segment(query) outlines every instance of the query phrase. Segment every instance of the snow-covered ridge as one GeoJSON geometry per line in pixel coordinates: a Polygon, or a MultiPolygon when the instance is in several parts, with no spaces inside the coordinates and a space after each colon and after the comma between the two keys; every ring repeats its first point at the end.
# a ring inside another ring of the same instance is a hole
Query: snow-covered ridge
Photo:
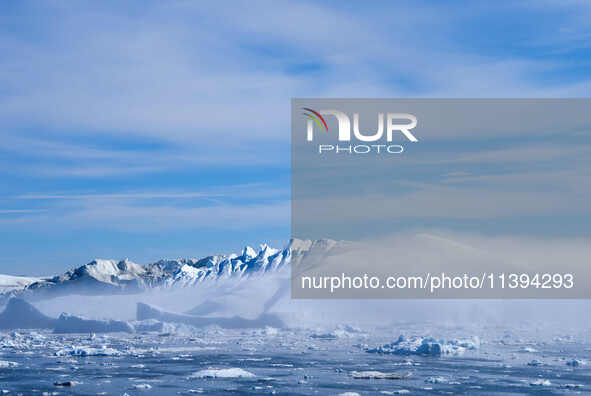
{"type": "Polygon", "coordinates": [[[78,294],[133,293],[152,288],[166,288],[195,286],[202,282],[221,279],[242,278],[277,271],[287,267],[292,261],[292,255],[296,261],[312,250],[329,250],[335,245],[334,241],[325,240],[313,241],[292,240],[284,249],[275,249],[263,243],[257,250],[247,246],[238,254],[208,256],[203,258],[165,259],[146,265],[137,264],[127,259],[121,261],[96,259],[87,264],[50,278],[22,278],[0,275],[0,300],[5,300],[10,297],[32,297],[39,296],[48,297],[67,294],[78,294]]]}
{"type": "Polygon", "coordinates": [[[40,279],[42,278],[23,277],[7,275],[0,275],[0,294],[8,292],[15,290],[20,290],[31,284],[42,280],[40,279]]]}

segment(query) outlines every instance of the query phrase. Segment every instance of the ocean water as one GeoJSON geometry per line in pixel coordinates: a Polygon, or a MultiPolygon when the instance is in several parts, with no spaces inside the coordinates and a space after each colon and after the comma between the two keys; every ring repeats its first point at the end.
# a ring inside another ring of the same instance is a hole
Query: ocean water
{"type": "Polygon", "coordinates": [[[10,395],[161,395],[195,394],[220,395],[387,395],[398,394],[421,395],[446,395],[591,394],[591,365],[586,364],[591,358],[591,347],[584,334],[573,335],[555,334],[528,339],[531,330],[522,332],[497,328],[480,330],[478,334],[467,334],[461,329],[444,329],[417,324],[365,332],[347,329],[330,332],[306,329],[286,330],[281,329],[225,330],[217,328],[197,329],[186,328],[177,333],[163,333],[91,335],[87,334],[60,335],[45,331],[19,330],[0,334],[0,392],[10,395]],[[482,340],[479,348],[458,354],[435,356],[398,355],[367,353],[368,349],[394,341],[400,333],[415,334],[438,333],[447,339],[477,335],[482,340]],[[402,379],[355,378],[354,373],[367,371],[402,375],[402,379]]]}

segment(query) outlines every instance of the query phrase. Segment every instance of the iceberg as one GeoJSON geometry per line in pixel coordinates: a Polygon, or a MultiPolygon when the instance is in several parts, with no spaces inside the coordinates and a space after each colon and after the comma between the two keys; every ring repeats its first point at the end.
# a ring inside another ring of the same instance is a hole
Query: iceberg
{"type": "Polygon", "coordinates": [[[19,366],[19,363],[14,362],[10,361],[6,361],[0,360],[0,368],[11,368],[19,366]]]}
{"type": "Polygon", "coordinates": [[[401,334],[398,339],[392,343],[383,345],[373,349],[367,349],[366,352],[371,353],[401,355],[405,356],[412,355],[432,356],[451,355],[460,356],[467,350],[475,350],[480,348],[480,340],[476,337],[469,339],[441,340],[430,337],[419,337],[415,336],[407,338],[401,334]]]}
{"type": "Polygon", "coordinates": [[[194,373],[188,378],[199,378],[203,379],[212,378],[251,378],[256,376],[252,373],[247,371],[240,368],[236,368],[218,369],[211,368],[203,370],[194,373]]]}
{"type": "Polygon", "coordinates": [[[54,328],[58,320],[47,316],[42,313],[32,305],[23,299],[17,298],[11,298],[8,303],[4,311],[0,315],[0,329],[31,329],[54,328]]]}
{"type": "Polygon", "coordinates": [[[134,329],[128,322],[115,320],[95,320],[89,319],[79,316],[62,313],[59,318],[54,329],[54,333],[101,333],[118,332],[133,333],[134,329]]]}
{"type": "Polygon", "coordinates": [[[247,319],[239,316],[227,317],[207,317],[176,313],[167,312],[155,307],[142,303],[137,303],[137,320],[142,321],[150,319],[154,319],[165,322],[181,323],[197,327],[203,327],[212,325],[216,325],[221,327],[230,329],[249,328],[263,328],[268,327],[281,328],[285,326],[279,317],[273,314],[265,313],[254,319],[247,319]]]}
{"type": "Polygon", "coordinates": [[[99,347],[73,346],[56,351],[54,355],[57,356],[77,356],[81,357],[96,356],[120,356],[121,352],[112,348],[102,345],[104,346],[99,347]]]}
{"type": "Polygon", "coordinates": [[[530,382],[530,386],[550,386],[552,385],[550,380],[546,379],[538,378],[540,379],[536,379],[530,382]]]}

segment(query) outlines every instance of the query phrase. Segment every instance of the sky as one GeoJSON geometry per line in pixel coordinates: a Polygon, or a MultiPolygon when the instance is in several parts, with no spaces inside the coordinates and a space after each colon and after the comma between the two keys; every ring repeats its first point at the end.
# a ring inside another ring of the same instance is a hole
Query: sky
{"type": "MultiPolygon", "coordinates": [[[[46,275],[61,272],[97,258],[129,259],[144,264],[165,257],[193,257],[238,251],[242,246],[264,243],[279,247],[286,244],[290,236],[290,98],[295,97],[345,97],[522,98],[587,97],[591,87],[591,2],[555,1],[400,2],[327,2],[237,1],[232,3],[183,1],[75,2],[45,1],[5,1],[0,4],[0,176],[0,274],[46,275]]],[[[481,143],[478,148],[493,156],[522,161],[524,151],[533,163],[549,149],[524,140],[510,150],[481,143]]],[[[555,158],[576,156],[584,170],[590,146],[579,144],[553,150],[555,158]]],[[[568,179],[573,185],[585,181],[568,179]]]]}

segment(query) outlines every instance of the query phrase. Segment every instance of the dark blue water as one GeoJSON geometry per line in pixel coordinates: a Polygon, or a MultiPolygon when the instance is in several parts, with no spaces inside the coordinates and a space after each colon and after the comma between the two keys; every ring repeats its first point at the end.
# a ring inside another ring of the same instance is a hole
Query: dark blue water
{"type": "Polygon", "coordinates": [[[373,347],[392,340],[389,334],[371,335],[349,334],[331,339],[313,337],[311,331],[228,331],[209,329],[185,335],[155,334],[115,335],[90,337],[86,334],[63,336],[40,332],[21,331],[0,334],[0,361],[13,362],[0,364],[0,390],[8,394],[36,395],[49,394],[74,395],[167,395],[190,394],[225,395],[337,395],[341,394],[378,395],[399,394],[424,395],[463,394],[467,395],[570,394],[591,394],[591,366],[585,363],[591,356],[591,345],[571,339],[566,340],[537,342],[491,336],[478,350],[468,351],[461,356],[427,357],[371,354],[364,351],[365,345],[373,347]],[[412,374],[408,379],[355,379],[350,374],[355,371],[378,371],[385,373],[412,374]],[[221,370],[230,368],[241,369],[252,377],[201,378],[200,370],[221,370]],[[113,356],[75,356],[83,351],[113,356]],[[576,367],[566,364],[576,358],[576,367]],[[81,347],[73,353],[72,345],[81,347]]]}

